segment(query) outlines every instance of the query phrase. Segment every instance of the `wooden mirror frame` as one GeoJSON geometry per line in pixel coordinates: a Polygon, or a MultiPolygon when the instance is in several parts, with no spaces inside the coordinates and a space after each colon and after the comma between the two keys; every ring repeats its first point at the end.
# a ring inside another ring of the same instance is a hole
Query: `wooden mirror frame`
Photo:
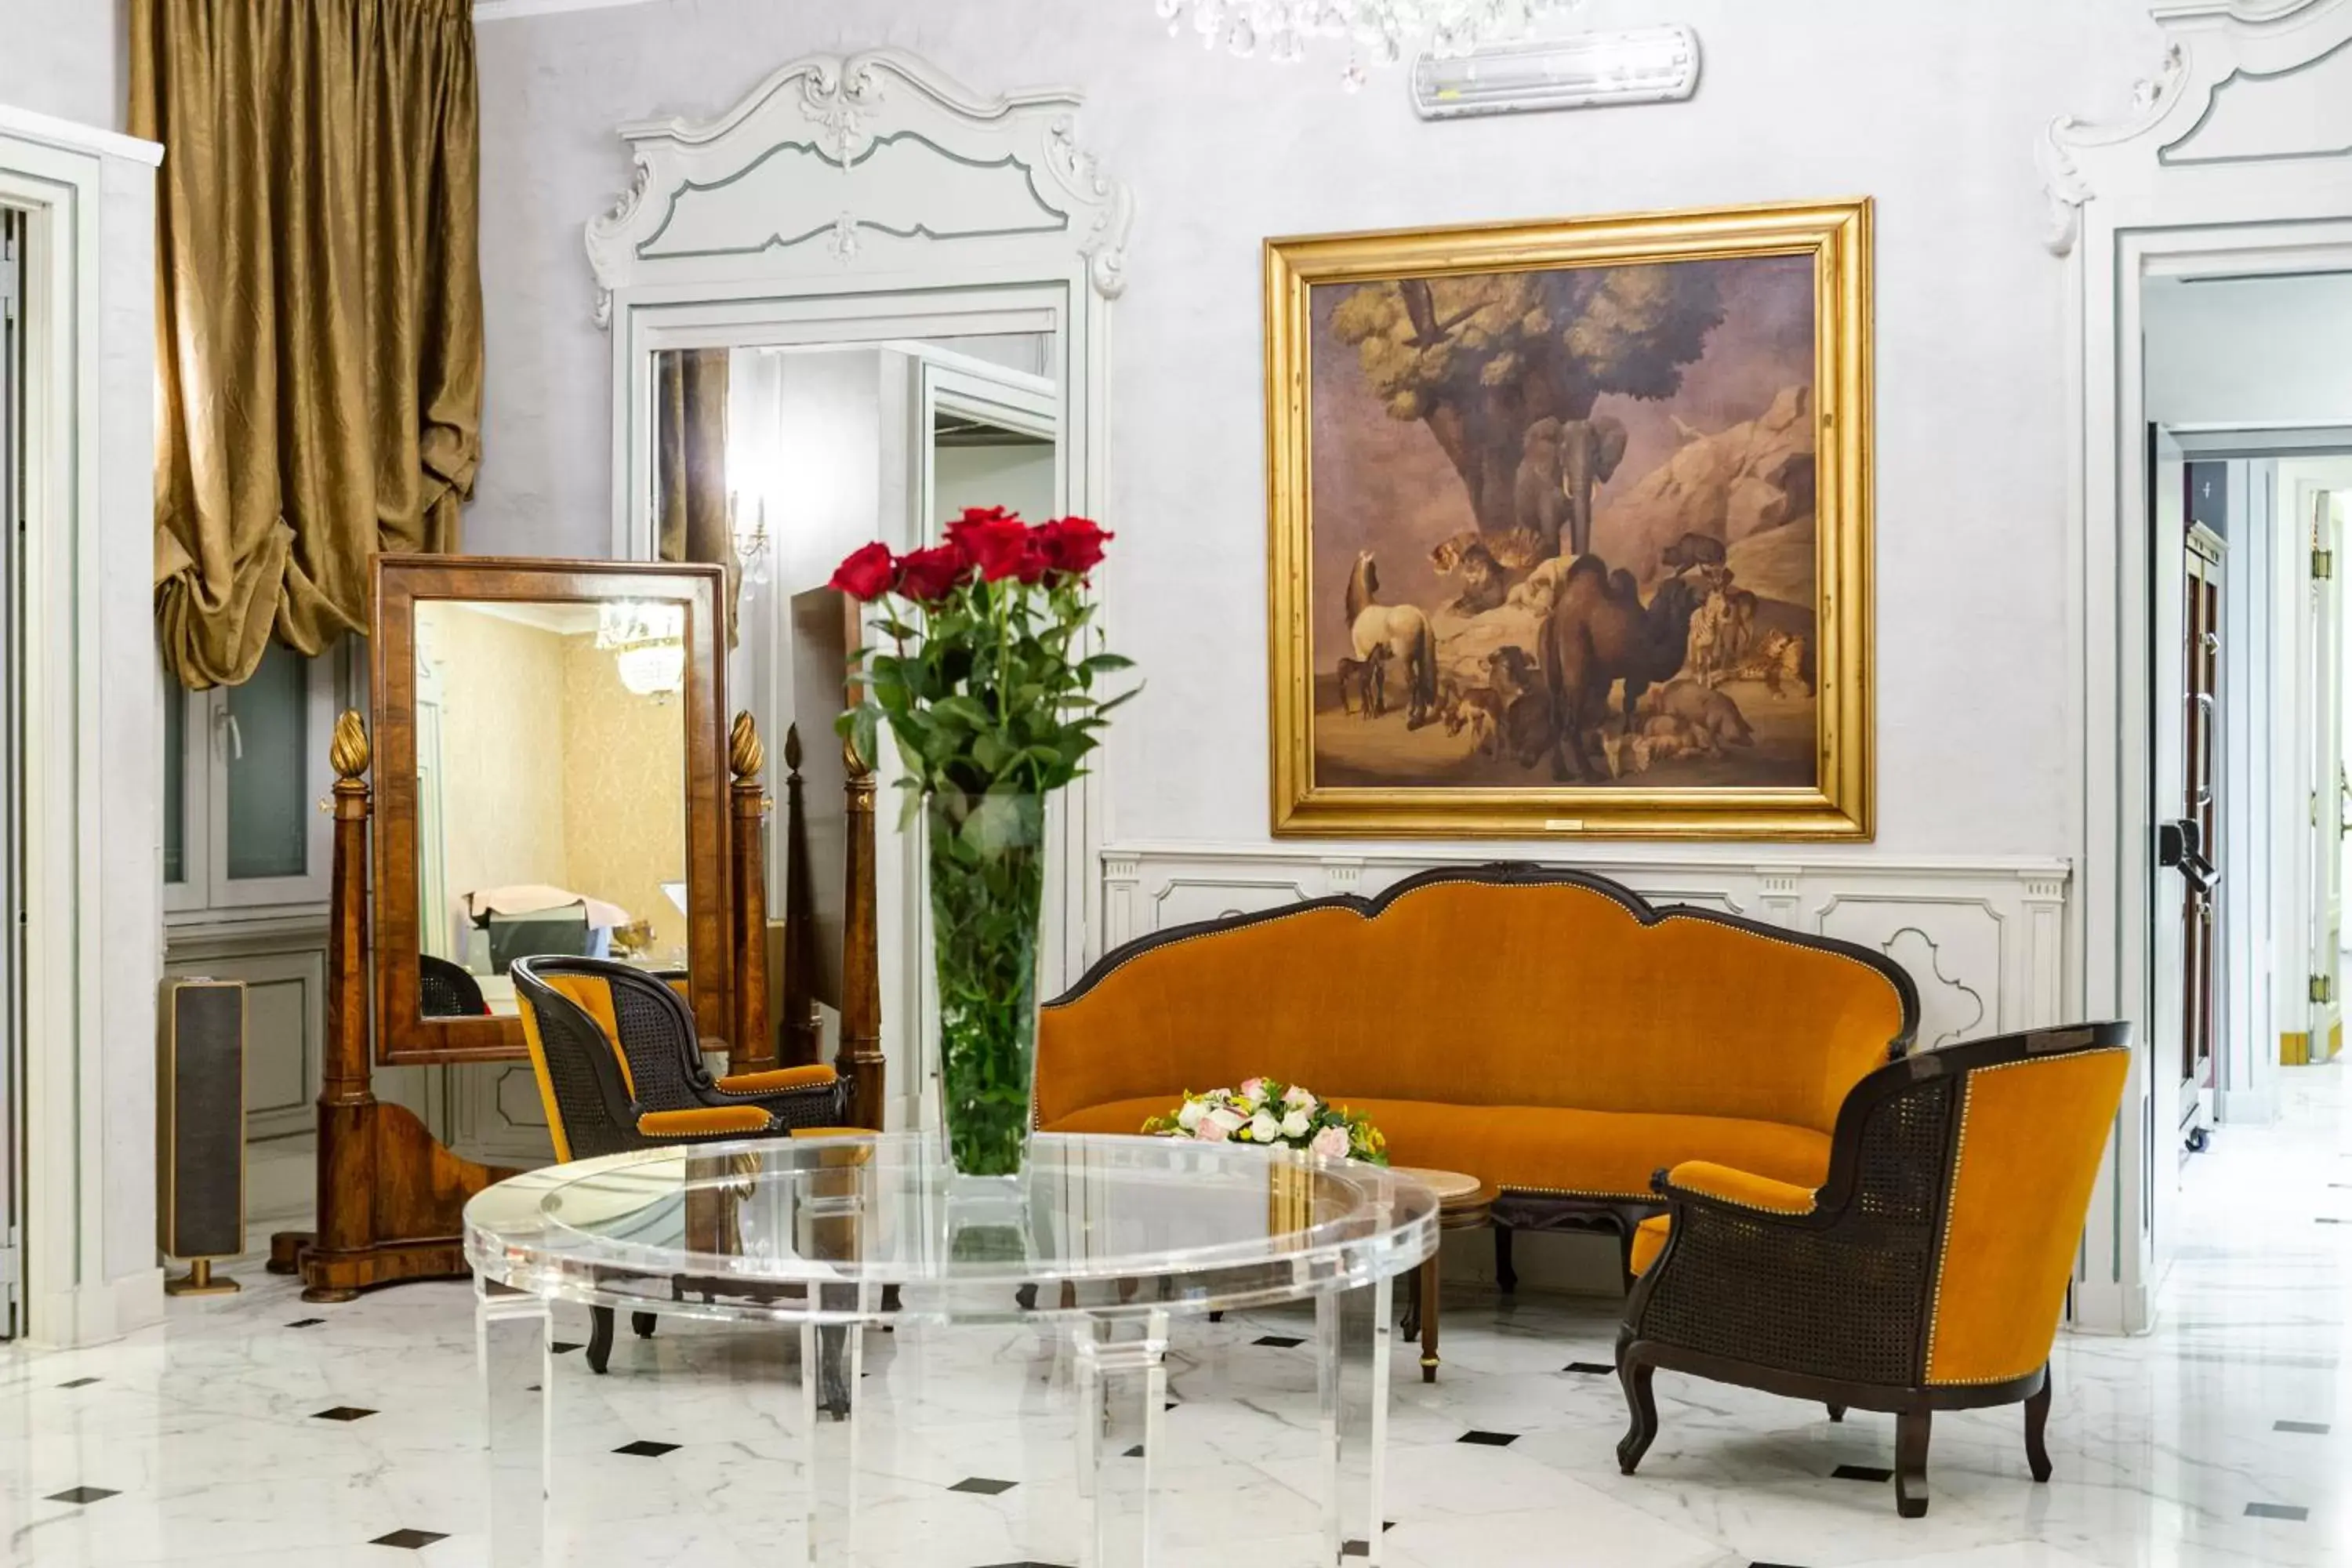
{"type": "Polygon", "coordinates": [[[415,611],[420,602],[596,603],[624,600],[679,602],[687,605],[684,709],[689,1002],[704,1046],[723,1049],[732,1038],[728,755],[722,616],[724,571],[717,565],[382,554],[373,558],[371,639],[374,737],[374,907],[377,1005],[375,1061],[383,1067],[518,1058],[527,1052],[517,1017],[426,1017],[421,1015],[418,815],[415,741],[415,611]]]}

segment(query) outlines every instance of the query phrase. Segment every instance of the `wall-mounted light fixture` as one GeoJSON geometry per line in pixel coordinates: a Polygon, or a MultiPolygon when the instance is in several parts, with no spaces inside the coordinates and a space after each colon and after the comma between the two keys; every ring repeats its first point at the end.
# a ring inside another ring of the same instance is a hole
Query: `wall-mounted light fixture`
{"type": "Polygon", "coordinates": [[[1461,54],[1422,53],[1415,61],[1409,83],[1414,108],[1423,119],[1433,120],[1515,112],[1679,101],[1694,95],[1700,73],[1700,49],[1696,31],[1685,25],[1676,24],[1628,31],[1591,32],[1522,42],[1486,45],[1461,54]]]}

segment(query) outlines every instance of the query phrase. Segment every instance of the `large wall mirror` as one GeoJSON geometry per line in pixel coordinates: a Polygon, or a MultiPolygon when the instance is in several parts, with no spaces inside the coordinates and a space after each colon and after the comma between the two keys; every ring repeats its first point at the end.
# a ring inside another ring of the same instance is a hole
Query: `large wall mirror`
{"type": "Polygon", "coordinates": [[[540,954],[599,956],[686,976],[700,1029],[716,1044],[729,1037],[722,569],[390,555],[376,562],[373,647],[375,719],[375,902],[379,1062],[393,1064],[514,1056],[522,1046],[509,968],[519,959],[540,954]]]}
{"type": "MultiPolygon", "coordinates": [[[[732,689],[770,738],[801,733],[821,975],[838,975],[840,801],[835,719],[844,703],[844,654],[856,623],[823,585],[844,554],[875,538],[902,552],[931,542],[966,506],[1008,505],[1032,519],[1103,509],[1106,312],[1122,285],[1129,197],[1077,148],[1076,97],[1060,91],[977,97],[903,53],[803,59],[776,71],[732,110],[704,125],[664,119],[621,128],[638,171],[635,189],[588,229],[588,247],[614,341],[615,554],[634,559],[719,561],[735,609],[732,689]]],[[[929,1115],[928,906],[919,857],[898,829],[894,757],[883,756],[875,858],[876,932],[891,1126],[925,1123],[929,1115]]],[[[1101,800],[1091,778],[1057,803],[1059,868],[1049,889],[1044,984],[1048,994],[1088,961],[1101,800]]],[[[770,842],[769,908],[787,905],[782,835],[770,842]]]]}

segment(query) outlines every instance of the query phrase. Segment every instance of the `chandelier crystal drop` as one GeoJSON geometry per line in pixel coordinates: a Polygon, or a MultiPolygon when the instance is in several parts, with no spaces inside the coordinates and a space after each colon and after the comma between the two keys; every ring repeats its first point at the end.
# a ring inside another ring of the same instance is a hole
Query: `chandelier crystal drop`
{"type": "Polygon", "coordinates": [[[1402,62],[1409,49],[1423,43],[1440,58],[1465,55],[1481,45],[1519,36],[1548,16],[1567,12],[1580,0],[1153,0],[1172,37],[1181,36],[1187,22],[1207,49],[1222,48],[1240,58],[1260,55],[1284,63],[1303,59],[1311,39],[1345,39],[1351,51],[1342,80],[1351,91],[1364,84],[1367,63],[1389,67],[1402,62]]]}

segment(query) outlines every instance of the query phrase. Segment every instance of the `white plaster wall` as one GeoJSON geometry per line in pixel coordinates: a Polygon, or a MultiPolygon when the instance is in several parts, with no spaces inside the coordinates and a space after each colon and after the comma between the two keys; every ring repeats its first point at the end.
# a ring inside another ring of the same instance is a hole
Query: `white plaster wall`
{"type": "MultiPolygon", "coordinates": [[[[2076,741],[2067,732],[2063,270],[2039,245],[2045,216],[2032,152],[2039,129],[2061,111],[2114,116],[2158,49],[2139,0],[1980,0],[1967,6],[1887,5],[1883,0],[1684,0],[1672,9],[1704,38],[1706,76],[1691,104],[1428,125],[1413,118],[1393,72],[1349,96],[1328,55],[1295,68],[1234,60],[1167,37],[1145,0],[869,0],[854,7],[779,6],[771,0],[668,1],[482,26],[484,258],[490,342],[487,455],[467,536],[472,550],[601,554],[609,534],[609,341],[593,328],[580,226],[628,184],[614,123],[656,112],[704,116],[727,109],[774,66],[801,54],[890,45],[916,51],[978,90],[1061,83],[1088,95],[1083,139],[1138,194],[1139,214],[1113,342],[1110,626],[1150,679],[1110,748],[1110,839],[1265,841],[1267,823],[1260,240],[1270,235],[1868,194],[1879,199],[1877,363],[1880,843],[1843,854],[2067,854],[2076,741]]],[[[1598,27],[1655,17],[1631,0],[1597,0],[1584,13],[1598,27]]]]}
{"type": "Polygon", "coordinates": [[[2152,283],[2145,294],[2146,378],[2149,418],[2167,426],[2230,425],[2352,424],[2352,272],[2298,277],[2152,283]]]}
{"type": "Polygon", "coordinates": [[[0,104],[57,116],[102,129],[120,130],[124,125],[127,87],[126,0],[0,0],[0,104]]]}

